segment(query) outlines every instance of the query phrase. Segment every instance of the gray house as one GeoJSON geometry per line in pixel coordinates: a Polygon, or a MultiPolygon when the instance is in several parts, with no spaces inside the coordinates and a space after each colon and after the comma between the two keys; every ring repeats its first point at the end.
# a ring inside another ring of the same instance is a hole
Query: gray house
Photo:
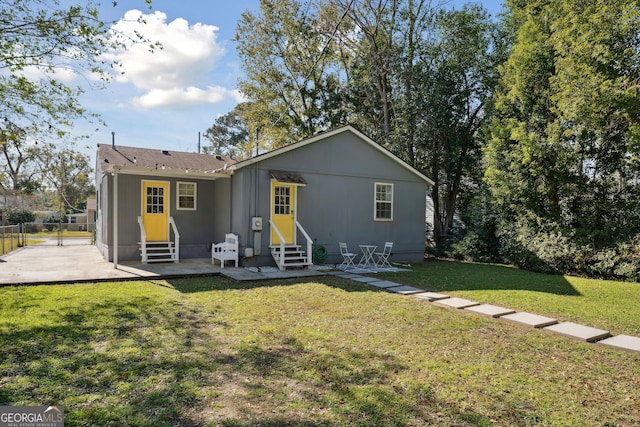
{"type": "Polygon", "coordinates": [[[354,253],[360,244],[382,245],[388,241],[393,242],[392,261],[422,261],[425,247],[425,201],[428,188],[433,182],[353,127],[345,126],[252,158],[241,161],[222,156],[103,145],[98,145],[97,168],[98,209],[96,244],[108,261],[141,260],[147,262],[211,257],[211,243],[224,241],[226,232],[238,235],[242,265],[276,265],[281,268],[311,264],[314,243],[326,247],[327,263],[338,263],[342,261],[337,242],[346,242],[354,253]]]}

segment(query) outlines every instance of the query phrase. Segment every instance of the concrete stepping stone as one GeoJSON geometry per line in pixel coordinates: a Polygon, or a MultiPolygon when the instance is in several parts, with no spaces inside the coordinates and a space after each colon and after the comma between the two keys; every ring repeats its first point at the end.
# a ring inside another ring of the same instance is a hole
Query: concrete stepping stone
{"type": "Polygon", "coordinates": [[[640,353],[640,338],[632,336],[626,335],[617,335],[597,342],[606,346],[629,351],[633,352],[640,353]]]}
{"type": "Polygon", "coordinates": [[[431,302],[438,300],[440,300],[450,298],[450,296],[433,292],[420,292],[422,293],[413,294],[410,296],[418,298],[425,299],[431,302]]]}
{"type": "Polygon", "coordinates": [[[395,293],[403,294],[405,295],[419,293],[424,291],[421,289],[410,286],[400,286],[398,287],[394,287],[386,288],[386,290],[395,293]]]}
{"type": "Polygon", "coordinates": [[[380,279],[363,276],[359,276],[357,277],[353,277],[352,280],[363,283],[367,283],[376,282],[380,281],[380,279]]]}
{"type": "Polygon", "coordinates": [[[349,273],[343,273],[339,274],[335,274],[335,276],[346,279],[354,279],[364,277],[357,274],[349,273]]]}
{"type": "Polygon", "coordinates": [[[494,318],[497,318],[506,315],[515,313],[515,310],[505,308],[493,305],[487,304],[481,304],[481,305],[466,307],[465,309],[476,313],[482,315],[494,318]]]}
{"type": "Polygon", "coordinates": [[[433,300],[433,304],[460,309],[462,309],[473,306],[480,305],[480,303],[473,301],[461,298],[455,297],[451,297],[453,298],[442,299],[434,301],[433,300]]]}
{"type": "Polygon", "coordinates": [[[541,328],[552,325],[557,324],[558,320],[552,318],[525,312],[517,312],[517,313],[505,315],[499,318],[502,319],[529,326],[536,328],[541,328]]]}
{"type": "Polygon", "coordinates": [[[377,287],[386,289],[387,288],[400,287],[405,285],[389,281],[376,281],[374,282],[370,282],[366,284],[377,287]]]}
{"type": "Polygon", "coordinates": [[[571,322],[564,322],[545,327],[543,329],[567,336],[581,339],[590,342],[597,341],[610,336],[609,332],[604,330],[578,324],[571,322]]]}

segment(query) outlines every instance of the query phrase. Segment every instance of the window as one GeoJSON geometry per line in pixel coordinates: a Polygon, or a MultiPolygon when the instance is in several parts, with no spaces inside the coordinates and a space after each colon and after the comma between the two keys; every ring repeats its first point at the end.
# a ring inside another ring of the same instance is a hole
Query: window
{"type": "Polygon", "coordinates": [[[274,215],[289,215],[291,212],[291,196],[290,192],[291,188],[287,186],[275,186],[274,193],[274,215]]]}
{"type": "Polygon", "coordinates": [[[164,188],[160,187],[156,187],[148,186],[146,189],[146,196],[147,200],[146,207],[146,212],[150,214],[164,214],[164,188]]]}
{"type": "Polygon", "coordinates": [[[374,220],[389,221],[393,220],[393,184],[379,183],[375,183],[375,205],[374,220]]]}
{"type": "Polygon", "coordinates": [[[182,210],[196,210],[196,183],[190,182],[177,182],[177,209],[182,210]]]}

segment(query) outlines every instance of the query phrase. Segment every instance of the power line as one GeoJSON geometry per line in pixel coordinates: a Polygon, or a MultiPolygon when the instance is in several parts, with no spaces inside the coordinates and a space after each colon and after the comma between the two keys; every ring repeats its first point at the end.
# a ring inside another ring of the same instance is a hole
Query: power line
{"type": "MultiPolygon", "coordinates": [[[[303,80],[306,82],[314,71],[319,62],[325,54],[326,50],[333,39],[337,33],[340,26],[346,17],[350,10],[355,0],[351,0],[349,4],[342,15],[339,21],[336,25],[331,35],[325,44],[322,50],[316,59],[308,73],[303,80]]],[[[286,113],[292,105],[291,101],[285,105],[285,108],[276,120],[270,126],[275,127],[282,119],[286,113]]]]}

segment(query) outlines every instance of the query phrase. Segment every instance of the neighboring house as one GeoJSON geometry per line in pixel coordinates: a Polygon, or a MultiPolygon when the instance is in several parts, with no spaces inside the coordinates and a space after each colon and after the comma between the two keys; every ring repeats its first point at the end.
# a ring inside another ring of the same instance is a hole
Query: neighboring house
{"type": "Polygon", "coordinates": [[[114,262],[141,259],[145,262],[167,259],[162,255],[153,256],[154,251],[169,254],[176,263],[179,258],[209,258],[212,243],[223,241],[227,232],[238,235],[243,265],[267,266],[310,265],[313,242],[325,247],[329,255],[327,263],[342,262],[337,242],[345,242],[356,252],[359,244],[375,244],[381,249],[385,241],[394,242],[391,259],[399,261],[419,261],[423,259],[425,246],[425,196],[432,181],[351,126],[345,126],[243,161],[234,160],[229,157],[105,145],[99,145],[97,160],[97,245],[107,259],[114,262]],[[162,249],[152,249],[156,241],[162,249]]]}
{"type": "Polygon", "coordinates": [[[67,229],[73,231],[93,231],[96,220],[96,197],[87,198],[86,207],[82,213],[66,214],[68,224],[67,229]]]}

